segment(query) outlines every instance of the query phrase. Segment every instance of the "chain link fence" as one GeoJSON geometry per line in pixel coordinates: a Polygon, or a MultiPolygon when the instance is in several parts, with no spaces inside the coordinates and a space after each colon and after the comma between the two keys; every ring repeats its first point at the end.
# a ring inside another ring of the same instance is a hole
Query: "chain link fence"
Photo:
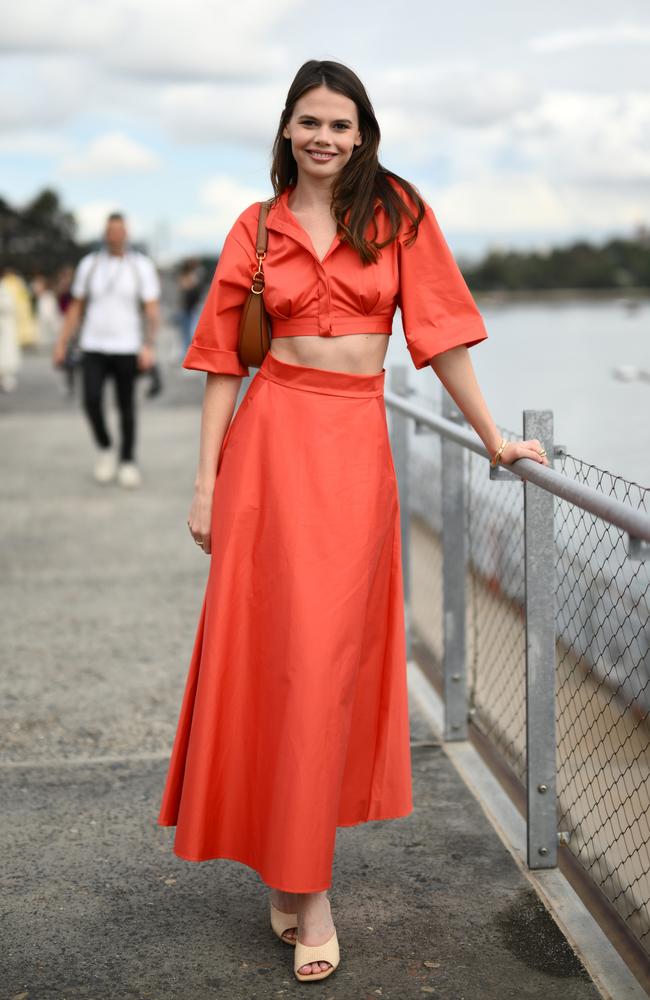
{"type": "MultiPolygon", "coordinates": [[[[565,844],[650,954],[650,562],[632,560],[627,553],[627,533],[567,501],[555,497],[555,585],[556,637],[557,830],[570,834],[565,844]]],[[[466,625],[468,708],[470,718],[524,786],[526,779],[526,725],[524,521],[524,488],[520,479],[490,480],[487,459],[465,449],[466,625]]],[[[416,434],[409,420],[410,608],[412,634],[440,674],[442,670],[443,642],[441,475],[440,435],[430,430],[416,434]]],[[[556,471],[647,513],[650,491],[563,453],[553,460],[556,471]]],[[[440,404],[412,397],[416,403],[440,414],[440,404]]],[[[521,440],[521,434],[500,426],[502,436],[521,440]]]]}
{"type": "MultiPolygon", "coordinates": [[[[650,571],[649,561],[634,561],[627,556],[625,533],[562,499],[556,499],[557,657],[558,820],[560,828],[572,832],[568,846],[650,953],[650,571]]],[[[567,454],[556,465],[562,473],[647,513],[650,491],[567,454]]]]}

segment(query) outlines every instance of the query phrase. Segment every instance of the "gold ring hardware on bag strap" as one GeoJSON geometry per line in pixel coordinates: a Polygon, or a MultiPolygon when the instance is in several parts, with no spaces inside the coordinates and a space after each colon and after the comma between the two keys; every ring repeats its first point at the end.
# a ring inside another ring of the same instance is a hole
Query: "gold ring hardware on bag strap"
{"type": "Polygon", "coordinates": [[[264,275],[262,262],[266,256],[266,252],[257,255],[258,262],[258,266],[253,275],[253,283],[251,286],[251,291],[255,294],[259,295],[262,294],[264,287],[264,275]]]}

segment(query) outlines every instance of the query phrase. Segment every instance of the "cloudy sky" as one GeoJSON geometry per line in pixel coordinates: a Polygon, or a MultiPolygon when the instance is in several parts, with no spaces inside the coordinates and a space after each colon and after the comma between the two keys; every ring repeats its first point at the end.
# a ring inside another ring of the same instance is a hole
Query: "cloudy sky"
{"type": "Polygon", "coordinates": [[[130,216],[133,236],[146,241],[160,261],[180,253],[216,250],[236,215],[254,199],[270,196],[270,149],[289,84],[302,62],[312,58],[343,61],[357,72],[367,88],[382,130],[381,163],[414,182],[433,206],[454,251],[473,258],[490,246],[543,246],[581,236],[597,238],[650,223],[650,5],[647,0],[546,0],[545,4],[510,0],[477,0],[331,1],[277,0],[268,3],[215,0],[101,0],[33,0],[28,4],[3,1],[0,46],[0,194],[14,204],[24,203],[46,185],[54,187],[79,217],[82,237],[96,236],[107,212],[118,207],[130,216]]]}

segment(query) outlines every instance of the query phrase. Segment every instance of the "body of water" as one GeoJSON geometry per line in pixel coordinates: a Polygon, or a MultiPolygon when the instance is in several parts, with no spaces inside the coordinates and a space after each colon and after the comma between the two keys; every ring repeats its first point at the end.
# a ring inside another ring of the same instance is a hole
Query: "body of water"
{"type": "MultiPolygon", "coordinates": [[[[489,339],[469,349],[478,381],[496,423],[521,434],[523,409],[551,409],[554,414],[555,440],[577,457],[650,488],[650,297],[629,300],[621,297],[530,297],[520,300],[475,297],[486,324],[489,339]],[[646,372],[646,379],[636,377],[626,382],[616,377],[615,371],[646,372]]],[[[417,392],[434,399],[438,391],[438,379],[430,369],[414,370],[405,346],[398,312],[385,366],[404,363],[411,366],[410,379],[417,392]]]]}

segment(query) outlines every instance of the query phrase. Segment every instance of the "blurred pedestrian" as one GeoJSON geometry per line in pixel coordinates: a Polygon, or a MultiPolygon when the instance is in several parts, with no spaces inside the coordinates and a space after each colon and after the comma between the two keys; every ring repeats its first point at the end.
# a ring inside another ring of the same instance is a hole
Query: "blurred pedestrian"
{"type": "Polygon", "coordinates": [[[14,391],[17,385],[17,376],[21,363],[21,350],[18,337],[17,309],[16,300],[12,290],[11,275],[15,272],[0,263],[0,390],[7,392],[14,391]]]}
{"type": "Polygon", "coordinates": [[[41,273],[37,273],[31,280],[31,289],[35,302],[35,313],[37,329],[37,344],[50,347],[54,344],[60,331],[62,317],[57,298],[52,287],[53,283],[49,277],[41,273]]]}
{"type": "Polygon", "coordinates": [[[199,261],[193,258],[182,261],[177,281],[179,304],[179,324],[181,336],[181,344],[184,357],[189,348],[198,318],[203,289],[204,275],[204,270],[199,261]]]}
{"type": "Polygon", "coordinates": [[[61,332],[53,352],[53,363],[57,366],[64,364],[68,340],[81,322],[80,345],[82,358],[83,404],[98,451],[94,467],[94,477],[100,484],[115,480],[123,487],[138,487],[142,480],[135,458],[136,430],[136,381],[138,373],[151,370],[155,364],[154,346],[159,326],[160,281],[153,261],[146,255],[130,247],[126,222],[123,214],[116,212],[107,217],[102,248],[83,257],[77,266],[72,286],[72,301],[66,312],[61,332]],[[120,438],[119,454],[114,451],[104,415],[103,392],[105,380],[110,377],[114,378],[119,416],[120,438]]]}
{"type": "MultiPolygon", "coordinates": [[[[62,365],[67,395],[71,397],[74,393],[75,373],[81,366],[81,352],[79,346],[79,332],[78,327],[68,340],[64,359],[62,365]]],[[[62,320],[73,300],[71,289],[75,271],[74,265],[64,265],[58,272],[56,277],[55,286],[58,306],[62,320]]]]}
{"type": "Polygon", "coordinates": [[[22,348],[34,348],[37,343],[37,330],[36,323],[30,290],[25,280],[11,264],[5,264],[4,280],[7,289],[13,297],[18,344],[22,348]]]}

